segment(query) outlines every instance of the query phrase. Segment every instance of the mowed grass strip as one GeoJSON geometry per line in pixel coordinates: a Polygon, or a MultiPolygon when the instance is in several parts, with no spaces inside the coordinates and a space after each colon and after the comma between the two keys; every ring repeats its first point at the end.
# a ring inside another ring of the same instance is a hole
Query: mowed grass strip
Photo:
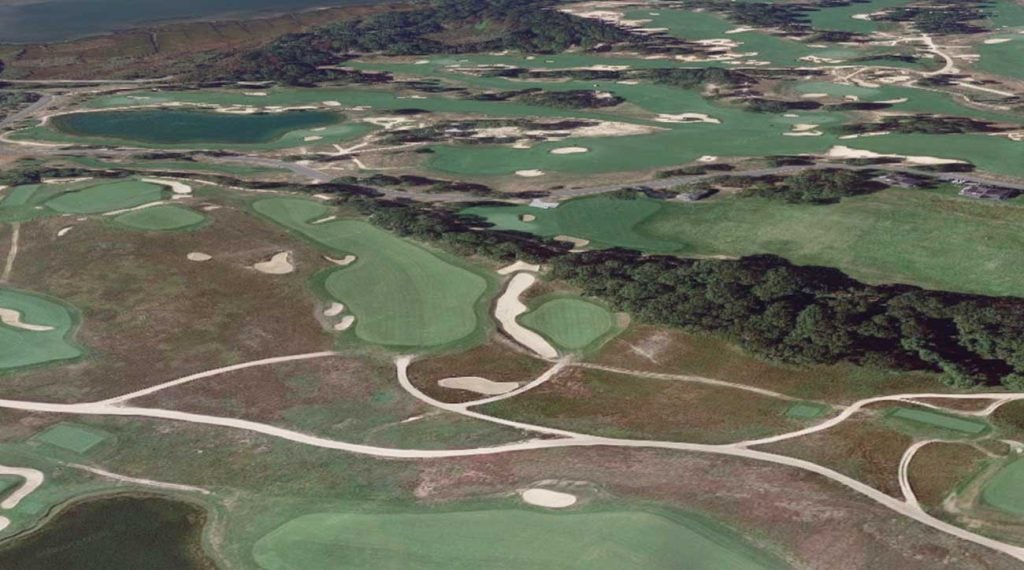
{"type": "Polygon", "coordinates": [[[939,412],[917,408],[905,408],[901,407],[890,413],[891,417],[968,434],[975,435],[983,432],[989,427],[986,423],[939,412]]]}
{"type": "Polygon", "coordinates": [[[164,186],[133,180],[126,180],[117,182],[102,183],[57,196],[46,202],[46,206],[57,212],[75,214],[94,214],[134,207],[161,200],[164,194],[164,186]]]}
{"type": "Polygon", "coordinates": [[[80,454],[84,454],[110,437],[107,433],[102,433],[94,429],[88,429],[72,424],[62,423],[53,426],[31,438],[34,440],[56,446],[80,454]]]}
{"type": "Polygon", "coordinates": [[[823,416],[829,409],[827,405],[810,402],[798,402],[789,407],[786,412],[787,417],[795,419],[813,419],[823,416]]]}
{"type": "Polygon", "coordinates": [[[314,225],[307,223],[326,214],[328,209],[321,204],[297,198],[270,198],[255,202],[252,207],[259,213],[340,255],[353,254],[358,258],[352,265],[334,270],[323,283],[329,295],[347,306],[356,317],[355,332],[358,337],[372,343],[393,346],[424,347],[444,345],[461,339],[473,333],[479,325],[475,306],[488,287],[486,278],[447,262],[425,249],[359,220],[340,220],[314,225]]]}
{"type": "Polygon", "coordinates": [[[697,518],[669,517],[633,511],[568,514],[552,514],[512,509],[428,514],[372,514],[326,513],[306,515],[289,521],[257,541],[252,556],[263,570],[329,570],[379,568],[399,568],[467,570],[507,568],[612,570],[635,569],[678,569],[682,560],[688,570],[751,570],[783,567],[779,562],[751,547],[726,528],[697,518]]]}
{"type": "Polygon", "coordinates": [[[124,213],[114,218],[117,223],[133,229],[145,231],[169,231],[183,229],[197,226],[205,221],[205,216],[187,208],[171,205],[160,205],[124,213]]]}
{"type": "Polygon", "coordinates": [[[1024,515],[1024,458],[1018,458],[999,470],[983,489],[982,498],[985,503],[997,509],[1016,515],[1024,515]]]}
{"type": "Polygon", "coordinates": [[[76,358],[82,355],[82,351],[66,339],[75,323],[69,309],[58,303],[39,296],[12,290],[0,288],[0,308],[18,311],[21,315],[20,319],[22,323],[53,328],[45,331],[27,330],[0,323],[0,371],[76,358]]]}
{"type": "Polygon", "coordinates": [[[582,299],[559,298],[545,302],[536,309],[525,314],[519,318],[521,324],[543,335],[563,349],[576,350],[584,348],[597,340],[610,331],[614,325],[614,317],[606,308],[582,299]]]}

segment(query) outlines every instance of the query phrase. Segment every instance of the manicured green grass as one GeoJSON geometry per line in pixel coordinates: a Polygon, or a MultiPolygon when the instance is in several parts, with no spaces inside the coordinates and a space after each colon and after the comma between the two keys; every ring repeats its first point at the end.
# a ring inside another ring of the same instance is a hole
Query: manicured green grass
{"type": "Polygon", "coordinates": [[[582,299],[564,298],[557,298],[544,303],[537,308],[521,316],[519,320],[525,326],[538,332],[563,349],[578,350],[586,347],[609,332],[614,325],[614,317],[606,308],[582,299]]]}
{"type": "Polygon", "coordinates": [[[159,185],[133,180],[99,183],[76,191],[65,193],[47,201],[45,205],[53,210],[63,213],[80,214],[93,214],[133,207],[152,202],[158,201],[163,197],[164,188],[159,185]]]}
{"type": "Polygon", "coordinates": [[[786,411],[786,416],[795,419],[814,419],[822,416],[829,410],[828,406],[811,402],[798,402],[789,407],[786,411]]]}
{"type": "Polygon", "coordinates": [[[890,413],[890,417],[897,418],[908,421],[972,435],[977,435],[987,430],[989,426],[984,422],[960,417],[940,412],[918,408],[898,408],[890,413]]]}
{"type": "Polygon", "coordinates": [[[314,225],[307,223],[328,213],[326,206],[307,200],[292,198],[270,198],[254,202],[253,207],[257,212],[331,250],[334,255],[354,254],[358,258],[352,265],[332,271],[322,283],[329,295],[346,305],[356,317],[355,332],[358,337],[372,343],[393,346],[422,347],[440,346],[465,338],[474,332],[479,325],[476,306],[488,287],[488,281],[478,274],[447,262],[425,249],[359,220],[340,220],[314,225]]]}
{"type": "Polygon", "coordinates": [[[999,470],[982,490],[982,498],[985,503],[1003,511],[1017,515],[1024,515],[1024,458],[1018,458],[999,470]]]}
{"type": "Polygon", "coordinates": [[[694,518],[673,519],[644,512],[627,511],[572,514],[554,514],[512,509],[431,514],[378,514],[323,513],[297,517],[258,540],[252,555],[263,570],[337,570],[353,568],[397,569],[406,568],[445,570],[515,568],[536,570],[553,569],[622,570],[626,568],[708,570],[743,570],[781,567],[777,562],[746,544],[727,530],[694,518]]]}
{"type": "Polygon", "coordinates": [[[70,343],[67,338],[75,322],[69,309],[62,305],[43,297],[13,290],[0,288],[0,308],[15,310],[21,312],[21,321],[28,324],[54,327],[49,331],[31,331],[0,324],[0,371],[76,358],[82,355],[82,350],[70,343]]]}
{"type": "Polygon", "coordinates": [[[148,231],[167,231],[183,229],[196,226],[205,221],[205,216],[192,210],[178,206],[170,205],[160,205],[124,213],[114,218],[115,222],[133,229],[148,231]]]}
{"type": "Polygon", "coordinates": [[[36,435],[32,439],[62,448],[80,454],[84,454],[110,437],[109,434],[102,433],[94,428],[87,429],[74,424],[62,423],[53,426],[36,435]]]}

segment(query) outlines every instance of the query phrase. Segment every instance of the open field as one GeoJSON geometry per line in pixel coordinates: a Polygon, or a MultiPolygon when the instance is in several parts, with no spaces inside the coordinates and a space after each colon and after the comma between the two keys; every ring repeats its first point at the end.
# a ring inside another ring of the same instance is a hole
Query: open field
{"type": "Polygon", "coordinates": [[[193,210],[174,205],[161,205],[124,213],[114,218],[115,222],[130,228],[145,231],[165,231],[178,230],[196,227],[206,220],[205,216],[193,210]]]}
{"type": "Polygon", "coordinates": [[[457,569],[493,568],[513,566],[542,569],[567,568],[617,569],[631,567],[676,569],[681,559],[693,570],[730,568],[735,570],[782,568],[782,564],[763,555],[721,529],[696,519],[675,520],[644,512],[628,511],[558,515],[518,510],[441,513],[429,515],[321,513],[295,518],[257,542],[253,556],[264,570],[407,567],[457,569]]]}
{"type": "Polygon", "coordinates": [[[523,325],[538,332],[563,349],[574,350],[584,349],[611,331],[615,324],[614,316],[604,307],[582,299],[560,297],[545,301],[532,310],[521,316],[520,320],[523,325]]]}
{"type": "Polygon", "coordinates": [[[359,220],[339,220],[315,225],[308,223],[324,216],[330,211],[323,205],[307,200],[291,198],[270,198],[255,202],[252,207],[262,215],[304,236],[335,254],[354,254],[357,260],[350,266],[333,270],[324,279],[323,286],[330,296],[350,307],[356,318],[355,331],[360,338],[369,342],[391,346],[423,347],[441,346],[467,337],[479,328],[478,304],[490,285],[482,275],[447,262],[429,251],[359,220]]]}
{"type": "Polygon", "coordinates": [[[16,312],[16,322],[21,322],[21,326],[12,326],[6,317],[0,327],[0,373],[19,368],[75,359],[83,355],[83,351],[69,338],[77,322],[72,310],[58,302],[41,296],[0,287],[0,309],[16,312]]]}

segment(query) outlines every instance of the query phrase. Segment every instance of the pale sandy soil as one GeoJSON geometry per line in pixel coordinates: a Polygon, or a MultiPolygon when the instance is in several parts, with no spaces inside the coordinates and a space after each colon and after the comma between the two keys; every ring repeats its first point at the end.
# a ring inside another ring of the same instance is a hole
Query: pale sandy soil
{"type": "Polygon", "coordinates": [[[56,233],[57,237],[62,237],[68,234],[73,228],[73,226],[67,226],[62,228],[56,233]]]}
{"type": "Polygon", "coordinates": [[[85,181],[92,180],[92,177],[70,177],[66,178],[42,178],[41,181],[44,184],[68,184],[85,181]]]}
{"type": "Polygon", "coordinates": [[[173,193],[177,195],[191,195],[193,191],[192,187],[189,185],[176,180],[157,178],[140,178],[141,181],[154,184],[162,185],[170,187],[173,193]]]}
{"type": "Polygon", "coordinates": [[[528,310],[527,306],[521,302],[520,296],[536,282],[536,276],[530,273],[523,272],[515,274],[508,284],[505,291],[497,300],[494,313],[496,318],[506,333],[517,342],[544,358],[552,359],[557,357],[557,350],[540,335],[526,328],[519,324],[516,319],[528,310]]]}
{"type": "Polygon", "coordinates": [[[470,391],[487,396],[503,394],[519,388],[519,382],[496,382],[485,378],[469,376],[466,377],[457,377],[445,378],[438,381],[438,385],[445,388],[470,391]]]}
{"type": "Polygon", "coordinates": [[[550,151],[551,154],[561,155],[568,154],[573,154],[584,153],[589,152],[589,149],[585,147],[571,146],[573,147],[564,147],[556,148],[550,151]]]}
{"type": "Polygon", "coordinates": [[[564,508],[572,506],[577,502],[577,498],[573,495],[566,493],[537,488],[521,491],[520,495],[524,502],[532,505],[550,508],[564,508]]]}
{"type": "Polygon", "coordinates": [[[854,139],[859,138],[866,137],[881,136],[890,134],[890,131],[877,131],[879,132],[864,133],[858,134],[844,135],[837,138],[844,140],[854,139]]]}
{"type": "Polygon", "coordinates": [[[815,124],[809,124],[801,123],[792,125],[791,131],[783,133],[784,136],[820,136],[824,133],[818,130],[816,130],[819,125],[815,124]]]}
{"type": "Polygon", "coordinates": [[[823,98],[828,97],[828,93],[807,93],[800,96],[803,98],[823,98]]]}
{"type": "Polygon", "coordinates": [[[344,331],[348,329],[353,325],[355,321],[355,317],[351,315],[347,315],[342,318],[340,322],[334,325],[333,329],[336,331],[344,331]]]}
{"type": "Polygon", "coordinates": [[[549,209],[556,208],[559,204],[559,202],[551,201],[547,201],[537,198],[530,201],[529,206],[544,209],[549,209]]]}
{"type": "Polygon", "coordinates": [[[845,146],[837,145],[829,149],[825,156],[831,158],[849,159],[866,158],[900,158],[910,164],[931,165],[962,163],[962,160],[940,158],[928,156],[922,156],[891,154],[882,154],[867,150],[853,149],[845,146]]]}
{"type": "Polygon", "coordinates": [[[536,264],[531,264],[521,260],[519,260],[511,264],[497,270],[498,275],[508,275],[522,271],[533,272],[535,273],[540,271],[540,266],[536,264]]]}
{"type": "Polygon", "coordinates": [[[336,101],[324,101],[321,103],[325,106],[330,107],[339,107],[343,105],[340,102],[336,101]]]}
{"type": "Polygon", "coordinates": [[[713,155],[704,155],[699,158],[698,157],[698,162],[707,163],[714,162],[718,160],[718,157],[713,155]]]}
{"type": "Polygon", "coordinates": [[[907,102],[910,99],[903,97],[905,98],[898,98],[894,99],[884,100],[877,101],[877,103],[888,104],[898,104],[907,102]]]}
{"type": "Polygon", "coordinates": [[[344,304],[336,302],[332,302],[323,312],[324,316],[331,317],[337,316],[344,312],[345,308],[344,304]]]}
{"type": "Polygon", "coordinates": [[[317,136],[313,135],[315,136],[307,136],[303,138],[304,143],[305,142],[312,142],[321,140],[324,138],[321,136],[317,136]]]}
{"type": "Polygon", "coordinates": [[[720,120],[701,113],[688,113],[672,114],[660,113],[653,121],[664,123],[700,123],[721,124],[720,120]]]}
{"type": "Polygon", "coordinates": [[[214,211],[219,209],[223,206],[217,205],[208,205],[201,208],[204,211],[214,211]]]}
{"type": "Polygon", "coordinates": [[[523,214],[520,216],[520,220],[527,223],[532,222],[536,220],[536,216],[532,214],[523,214]]]}
{"type": "Polygon", "coordinates": [[[343,267],[347,266],[356,261],[357,257],[350,254],[341,259],[338,259],[324,255],[323,258],[328,261],[335,265],[343,267]]]}
{"type": "Polygon", "coordinates": [[[45,325],[37,325],[26,323],[22,320],[22,316],[21,312],[13,309],[4,308],[0,307],[0,323],[18,329],[34,332],[44,332],[54,330],[54,327],[45,325]]]}
{"type": "Polygon", "coordinates": [[[212,256],[206,253],[200,252],[191,252],[186,255],[188,260],[198,262],[203,262],[211,260],[212,256]]]}
{"type": "Polygon", "coordinates": [[[292,273],[295,269],[292,259],[292,253],[289,251],[284,251],[276,254],[266,261],[259,262],[251,266],[256,270],[266,274],[280,275],[292,273]]]}
{"type": "Polygon", "coordinates": [[[337,215],[330,215],[323,218],[318,219],[309,223],[312,225],[316,225],[328,222],[337,219],[337,215]]]}
{"type": "Polygon", "coordinates": [[[987,39],[982,43],[991,45],[993,44],[997,44],[1006,43],[1012,40],[1009,38],[990,38],[992,39],[987,39]]]}
{"type": "Polygon", "coordinates": [[[515,175],[522,177],[537,177],[545,175],[544,171],[536,169],[530,169],[528,170],[519,170],[515,171],[515,175]]]}

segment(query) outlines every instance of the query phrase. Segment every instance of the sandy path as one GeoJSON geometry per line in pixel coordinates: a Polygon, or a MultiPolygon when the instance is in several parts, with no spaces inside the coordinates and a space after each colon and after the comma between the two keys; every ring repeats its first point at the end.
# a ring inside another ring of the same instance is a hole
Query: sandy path
{"type": "Polygon", "coordinates": [[[0,508],[5,509],[14,509],[26,497],[37,489],[44,481],[44,475],[41,471],[30,468],[13,467],[0,465],[0,475],[11,475],[23,478],[25,482],[0,503],[0,508]]]}
{"type": "Polygon", "coordinates": [[[488,396],[500,395],[513,391],[521,385],[517,382],[497,382],[482,377],[470,376],[452,377],[442,379],[438,381],[438,385],[445,388],[469,391],[488,396]]]}
{"type": "Polygon", "coordinates": [[[263,261],[253,264],[253,268],[262,273],[274,275],[281,275],[291,273],[295,271],[295,267],[292,261],[292,253],[289,251],[284,251],[273,255],[269,260],[263,261]]]}
{"type": "Polygon", "coordinates": [[[130,477],[114,473],[97,468],[79,464],[69,464],[70,467],[91,473],[106,478],[122,482],[138,485],[175,491],[197,492],[201,494],[208,495],[212,492],[202,488],[188,485],[163,482],[154,480],[130,477]]]}
{"type": "Polygon", "coordinates": [[[545,359],[552,359],[558,356],[557,350],[540,335],[524,327],[518,323],[517,318],[528,310],[527,306],[520,301],[520,296],[536,282],[536,276],[530,273],[516,273],[508,284],[505,291],[498,299],[494,311],[495,317],[499,322],[505,332],[517,342],[545,359]]]}
{"type": "Polygon", "coordinates": [[[564,508],[572,506],[577,502],[577,498],[573,495],[566,493],[539,488],[533,488],[519,492],[523,501],[532,505],[548,508],[564,508]]]}
{"type": "Polygon", "coordinates": [[[0,283],[4,283],[8,282],[11,274],[18,251],[18,247],[20,235],[20,223],[14,221],[11,225],[12,229],[11,242],[3,271],[0,275],[0,283]]]}
{"type": "Polygon", "coordinates": [[[105,405],[110,406],[122,404],[129,400],[145,396],[173,387],[194,381],[218,375],[248,368],[263,366],[295,361],[328,357],[338,355],[332,351],[317,352],[275,357],[241,363],[205,371],[180,378],[154,386],[105,400],[95,402],[94,405],[105,405]]]}
{"type": "Polygon", "coordinates": [[[0,307],[0,321],[5,325],[23,330],[34,332],[44,332],[54,330],[54,327],[45,325],[37,325],[26,323],[22,320],[22,313],[16,310],[0,307]]]}
{"type": "Polygon", "coordinates": [[[941,440],[932,439],[917,442],[910,446],[904,453],[901,459],[898,469],[898,478],[900,489],[906,503],[912,506],[920,508],[919,503],[909,481],[909,466],[917,452],[924,446],[941,440]]]}

